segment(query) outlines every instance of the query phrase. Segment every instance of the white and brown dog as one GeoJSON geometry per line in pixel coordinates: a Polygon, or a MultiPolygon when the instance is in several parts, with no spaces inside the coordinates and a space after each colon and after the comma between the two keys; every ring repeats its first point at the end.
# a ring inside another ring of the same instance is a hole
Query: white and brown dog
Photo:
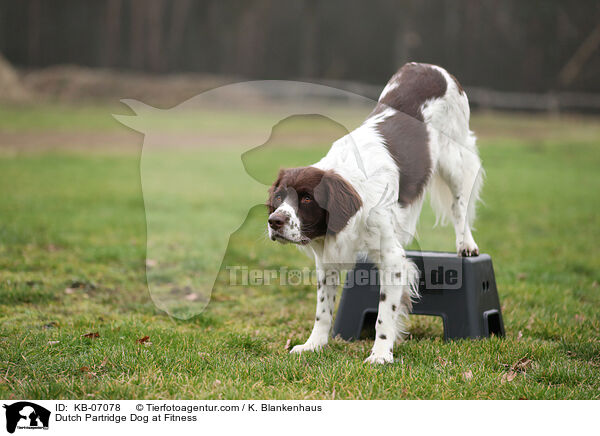
{"type": "Polygon", "coordinates": [[[469,129],[470,112],[467,96],[456,78],[440,67],[426,64],[410,63],[405,65],[393,76],[384,89],[374,110],[360,127],[335,142],[326,156],[312,166],[281,170],[269,193],[268,234],[273,241],[298,244],[315,260],[318,280],[316,317],[312,332],[305,344],[294,347],[292,353],[317,350],[327,344],[332,324],[335,299],[341,269],[351,267],[359,256],[366,256],[377,265],[382,279],[374,346],[366,362],[377,363],[393,362],[393,344],[404,332],[403,324],[411,309],[411,299],[417,296],[418,270],[406,257],[403,247],[410,242],[414,234],[426,191],[430,190],[432,204],[439,218],[449,217],[454,224],[457,253],[463,256],[476,256],[479,250],[470,231],[483,176],[473,133],[469,129]]]}

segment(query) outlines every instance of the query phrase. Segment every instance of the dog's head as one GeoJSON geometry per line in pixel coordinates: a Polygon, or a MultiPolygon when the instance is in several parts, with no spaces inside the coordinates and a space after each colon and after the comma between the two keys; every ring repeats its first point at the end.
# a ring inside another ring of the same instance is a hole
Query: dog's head
{"type": "Polygon", "coordinates": [[[357,192],[344,178],[332,171],[326,171],[313,167],[296,168],[280,170],[279,175],[269,191],[269,198],[267,204],[269,210],[268,227],[269,237],[274,241],[285,243],[289,242],[304,245],[310,243],[313,239],[330,234],[336,234],[344,228],[349,220],[362,206],[362,202],[357,192]]]}

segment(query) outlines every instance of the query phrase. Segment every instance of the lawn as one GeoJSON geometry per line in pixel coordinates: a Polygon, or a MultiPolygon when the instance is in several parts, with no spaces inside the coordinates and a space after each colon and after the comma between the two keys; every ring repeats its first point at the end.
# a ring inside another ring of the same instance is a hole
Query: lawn
{"type": "MultiPolygon", "coordinates": [[[[311,164],[327,150],[324,142],[301,132],[319,132],[319,121],[311,118],[290,123],[289,131],[298,143],[245,154],[243,161],[250,174],[238,170],[241,150],[233,146],[198,151],[184,150],[174,154],[159,150],[146,158],[142,170],[151,168],[187,190],[148,210],[148,224],[142,192],[168,192],[172,185],[140,180],[140,138],[134,135],[131,148],[86,147],[86,136],[125,131],[110,116],[113,108],[0,107],[0,136],[6,141],[34,133],[41,146],[22,149],[11,143],[0,144],[0,398],[57,399],[175,398],[184,399],[600,399],[600,251],[597,245],[600,240],[600,152],[597,120],[487,114],[475,116],[474,123],[487,176],[475,234],[480,249],[493,257],[507,337],[444,343],[439,319],[411,316],[411,339],[395,348],[396,363],[382,367],[363,364],[373,339],[347,343],[335,339],[320,353],[290,356],[285,348],[305,341],[312,327],[315,292],[309,285],[229,285],[227,266],[267,269],[311,267],[309,261],[294,247],[276,245],[264,237],[266,186],[255,179],[266,182],[281,165],[311,164]],[[146,225],[152,237],[172,242],[169,253],[181,261],[168,274],[188,273],[220,255],[211,245],[195,229],[210,225],[212,237],[234,230],[208,305],[183,286],[165,294],[148,292],[146,265],[152,282],[175,283],[178,277],[152,276],[156,258],[146,255],[146,225]],[[81,140],[81,147],[42,147],[57,131],[71,133],[81,140]],[[201,166],[203,184],[184,175],[201,166]],[[227,174],[230,186],[210,182],[227,174]],[[191,206],[179,208],[178,199],[191,206]]],[[[454,235],[449,227],[432,228],[433,215],[426,205],[414,248],[452,251],[454,235]]],[[[238,115],[221,115],[221,125],[245,125],[238,115]]]]}

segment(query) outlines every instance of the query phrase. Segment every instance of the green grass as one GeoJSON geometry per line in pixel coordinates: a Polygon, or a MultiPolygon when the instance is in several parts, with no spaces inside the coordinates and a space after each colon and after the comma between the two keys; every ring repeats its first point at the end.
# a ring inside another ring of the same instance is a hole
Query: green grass
{"type": "MultiPolygon", "coordinates": [[[[411,317],[412,338],[395,349],[396,363],[378,368],[361,363],[372,345],[372,339],[348,343],[334,339],[323,352],[291,357],[284,348],[305,341],[312,326],[315,292],[310,286],[230,286],[224,269],[205,310],[186,320],[168,316],[157,304],[182,317],[191,315],[195,303],[182,299],[187,294],[150,295],[146,280],[146,224],[138,154],[65,150],[0,153],[0,398],[219,398],[402,399],[406,398],[471,399],[527,399],[600,398],[600,291],[599,152],[593,124],[563,121],[560,134],[539,135],[541,120],[535,119],[537,135],[514,135],[506,116],[479,142],[487,177],[475,235],[480,248],[493,256],[507,335],[505,339],[442,342],[440,321],[425,317],[411,317]],[[533,363],[511,381],[501,382],[511,365],[527,356],[533,363]],[[99,332],[98,339],[81,337],[88,332],[99,332]],[[136,340],[148,335],[150,339],[143,345],[136,340]]],[[[199,266],[193,260],[206,255],[186,232],[204,222],[192,222],[196,216],[224,232],[241,224],[233,204],[258,205],[264,201],[266,187],[237,169],[239,152],[229,149],[191,155],[168,166],[167,154],[155,154],[146,163],[172,176],[173,185],[148,185],[148,194],[183,184],[189,188],[163,205],[167,211],[185,201],[191,205],[169,214],[155,212],[159,237],[178,241],[172,255],[195,253],[183,272],[199,266]],[[231,185],[221,187],[229,196],[207,197],[206,187],[186,178],[186,170],[200,164],[208,171],[204,182],[228,173],[231,185]],[[231,186],[244,186],[242,191],[228,191],[231,186]]],[[[265,210],[257,205],[230,240],[223,265],[245,265],[250,268],[309,267],[311,263],[294,247],[276,245],[264,239],[265,210]]],[[[321,157],[327,146],[317,142],[302,149],[288,148],[244,156],[244,164],[259,180],[283,165],[307,164],[321,157]]],[[[37,130],[51,135],[54,128],[70,130],[69,122],[44,108],[0,109],[0,126],[6,130],[37,130]]],[[[433,216],[426,205],[415,246],[433,250],[452,250],[454,237],[451,228],[432,228],[433,216]]],[[[119,129],[112,119],[102,119],[111,109],[86,109],[71,118],[75,130],[119,129]]],[[[522,131],[527,121],[514,120],[522,131]]],[[[546,120],[550,132],[557,120],[546,120]]],[[[488,117],[478,120],[484,125],[492,122],[488,117]]],[[[61,108],[68,115],[79,111],[61,108]]]]}

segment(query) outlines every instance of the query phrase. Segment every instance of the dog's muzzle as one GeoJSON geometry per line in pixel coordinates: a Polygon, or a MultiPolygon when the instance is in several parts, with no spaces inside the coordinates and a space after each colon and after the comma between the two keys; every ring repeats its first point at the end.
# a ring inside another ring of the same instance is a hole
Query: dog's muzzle
{"type": "Polygon", "coordinates": [[[284,225],[288,223],[289,221],[289,216],[282,213],[273,213],[269,216],[268,221],[269,227],[273,230],[278,231],[282,229],[284,225]]]}

